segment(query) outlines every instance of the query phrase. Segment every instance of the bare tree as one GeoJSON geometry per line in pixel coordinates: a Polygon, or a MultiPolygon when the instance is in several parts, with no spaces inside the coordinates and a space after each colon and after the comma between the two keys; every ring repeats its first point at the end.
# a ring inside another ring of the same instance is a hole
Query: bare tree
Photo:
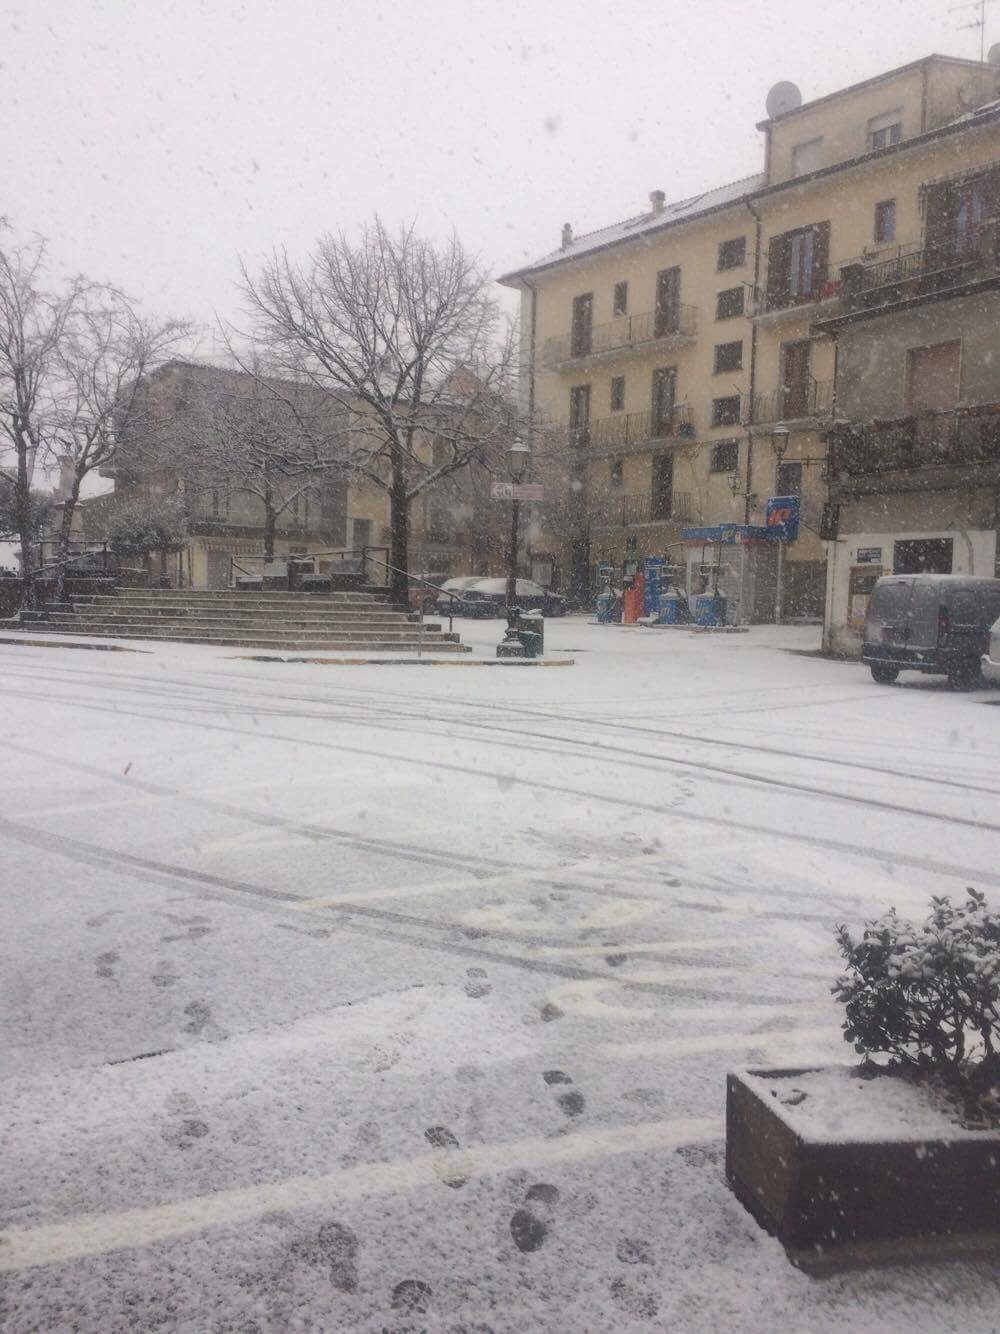
{"type": "MultiPolygon", "coordinates": [[[[85,285],[78,278],[54,293],[45,287],[46,245],[40,238],[26,245],[0,245],[0,435],[14,455],[14,521],[20,544],[24,606],[35,606],[33,542],[34,521],[31,484],[36,457],[48,444],[61,407],[63,385],[60,377],[59,348],[67,327],[81,299],[85,285]]],[[[0,233],[10,232],[8,223],[0,219],[0,233]]]]}
{"type": "Polygon", "coordinates": [[[141,434],[156,429],[148,416],[143,391],[144,377],[171,354],[179,342],[191,335],[191,326],[177,320],[157,321],[141,316],[126,296],[110,287],[92,287],[80,296],[56,346],[54,360],[62,382],[60,403],[47,444],[68,474],[68,490],[63,499],[56,554],[58,587],[61,596],[71,541],[73,517],[86,476],[114,462],[121,441],[128,440],[132,446],[142,448],[141,434]]]}
{"type": "Polygon", "coordinates": [[[387,492],[390,505],[392,588],[396,601],[406,601],[410,503],[416,496],[484,453],[487,442],[513,430],[510,387],[515,345],[512,329],[503,333],[498,306],[489,293],[486,275],[455,238],[441,249],[417,237],[411,227],[393,236],[377,217],[356,243],[343,235],[323,237],[303,264],[293,263],[284,252],[272,255],[256,278],[244,266],[242,287],[257,341],[278,372],[323,391],[343,412],[349,439],[344,462],[351,472],[387,492]]]}

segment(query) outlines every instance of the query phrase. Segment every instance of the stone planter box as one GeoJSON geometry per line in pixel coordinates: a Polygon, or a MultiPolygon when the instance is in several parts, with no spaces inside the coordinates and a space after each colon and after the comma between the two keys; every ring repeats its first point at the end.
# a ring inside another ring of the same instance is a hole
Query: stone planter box
{"type": "Polygon", "coordinates": [[[793,1252],[895,1239],[1000,1233],[1000,1130],[967,1130],[921,1102],[922,1090],[888,1075],[862,1081],[850,1067],[821,1070],[752,1070],[728,1075],[726,1173],[734,1193],[765,1228],[793,1252]]]}

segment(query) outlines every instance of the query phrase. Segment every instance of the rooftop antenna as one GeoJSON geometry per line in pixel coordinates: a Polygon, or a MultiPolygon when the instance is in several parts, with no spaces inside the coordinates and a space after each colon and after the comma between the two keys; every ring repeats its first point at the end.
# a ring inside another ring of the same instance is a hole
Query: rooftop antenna
{"type": "Polygon", "coordinates": [[[986,64],[986,48],[985,44],[986,22],[986,9],[988,4],[992,4],[995,0],[967,0],[967,2],[951,6],[947,12],[952,13],[966,13],[973,10],[976,15],[971,22],[958,25],[956,31],[978,30],[980,41],[980,52],[979,57],[980,63],[986,64]]]}

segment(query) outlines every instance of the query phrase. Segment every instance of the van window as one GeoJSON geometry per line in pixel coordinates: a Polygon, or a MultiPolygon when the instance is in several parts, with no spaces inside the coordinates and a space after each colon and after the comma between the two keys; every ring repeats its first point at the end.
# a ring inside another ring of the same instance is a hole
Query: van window
{"type": "Polygon", "coordinates": [[[898,623],[904,621],[908,613],[912,597],[913,585],[908,582],[888,582],[878,584],[873,592],[869,608],[869,618],[884,623],[898,623]]]}

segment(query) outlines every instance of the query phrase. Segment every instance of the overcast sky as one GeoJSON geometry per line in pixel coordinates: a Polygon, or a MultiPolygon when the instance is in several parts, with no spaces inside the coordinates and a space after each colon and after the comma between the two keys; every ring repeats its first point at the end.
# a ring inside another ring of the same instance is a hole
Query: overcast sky
{"type": "MultiPolygon", "coordinates": [[[[276,242],[302,253],[323,230],[352,229],[377,210],[391,222],[415,220],[424,232],[441,237],[453,227],[496,273],[553,249],[566,219],[580,232],[642,210],[652,187],[677,198],[760,169],[760,120],[768,87],[781,78],[797,81],[806,100],[934,51],[977,57],[978,33],[958,30],[977,10],[949,12],[955,0],[653,0],[419,0],[25,0],[4,5],[2,54],[4,195],[1,207],[20,234],[44,233],[61,268],[119,283],[152,310],[212,323],[214,311],[235,317],[237,255],[253,260],[276,242]]],[[[1000,6],[993,6],[987,41],[1000,38],[1000,6]]]]}

